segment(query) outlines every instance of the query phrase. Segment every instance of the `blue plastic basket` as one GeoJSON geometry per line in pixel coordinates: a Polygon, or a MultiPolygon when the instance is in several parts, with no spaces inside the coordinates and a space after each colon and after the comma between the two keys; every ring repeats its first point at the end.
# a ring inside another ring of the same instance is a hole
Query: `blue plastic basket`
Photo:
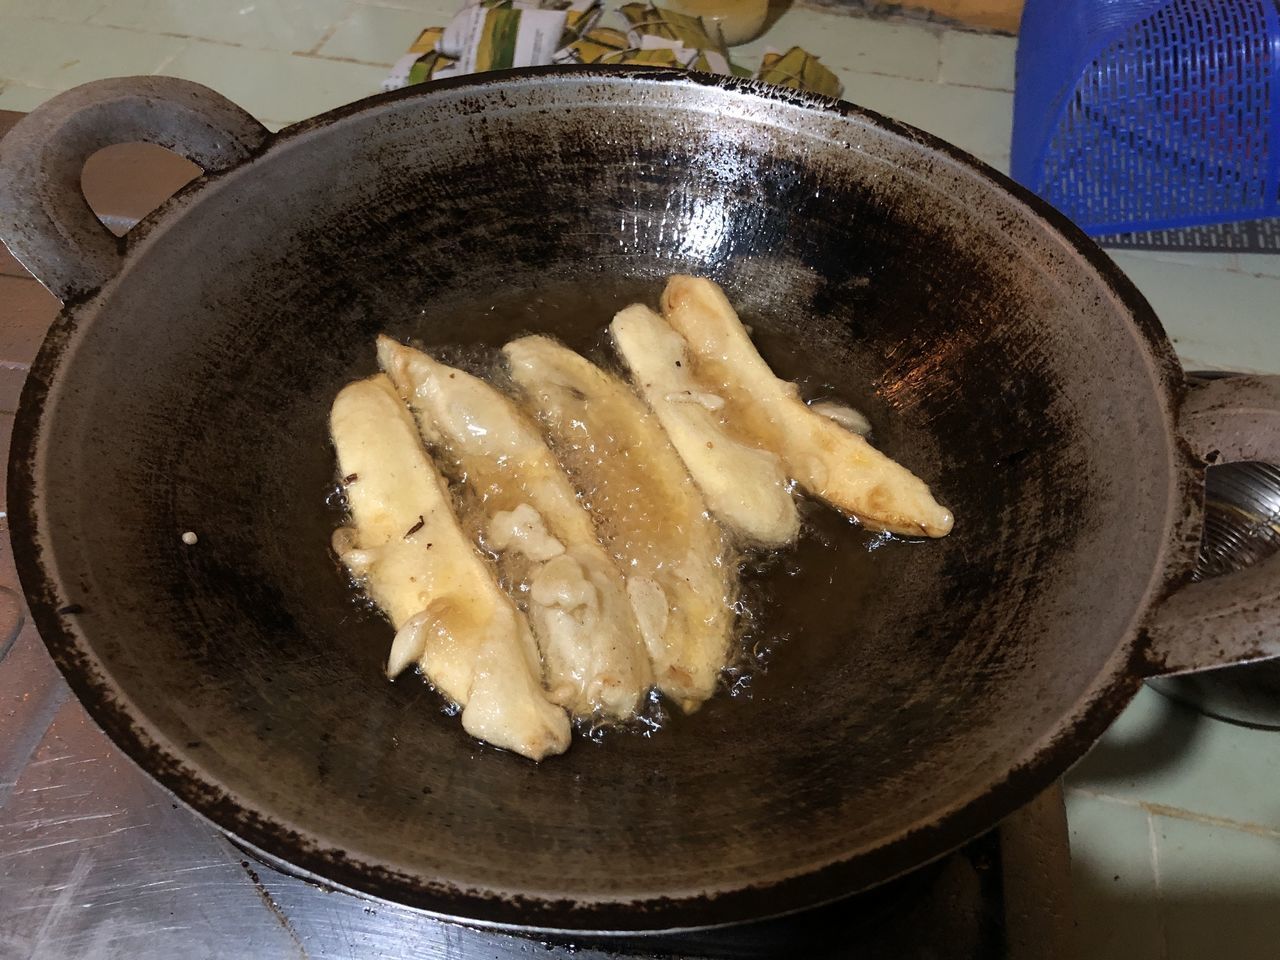
{"type": "Polygon", "coordinates": [[[1177,228],[1280,215],[1280,16],[1276,0],[1026,0],[1019,38],[1011,164],[1012,176],[1048,200],[1092,234],[1177,228]]]}

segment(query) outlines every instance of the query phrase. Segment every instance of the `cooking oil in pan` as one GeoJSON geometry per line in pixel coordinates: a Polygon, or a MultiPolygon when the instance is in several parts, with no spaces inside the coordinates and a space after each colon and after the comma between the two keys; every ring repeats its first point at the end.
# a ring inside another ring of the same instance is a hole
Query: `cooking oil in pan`
{"type": "MultiPolygon", "coordinates": [[[[866,598],[875,591],[888,556],[915,545],[906,539],[867,531],[822,503],[801,499],[801,537],[783,549],[766,551],[737,547],[725,561],[736,565],[741,575],[737,591],[723,599],[735,612],[735,637],[731,655],[721,675],[721,689],[712,700],[768,698],[802,680],[803,660],[792,648],[831,643],[833,626],[857,623],[866,598]]],[[[479,304],[475,297],[444,297],[418,314],[387,323],[387,334],[426,350],[439,360],[505,386],[499,347],[527,333],[550,336],[625,379],[625,374],[609,343],[608,325],[616,311],[633,302],[656,304],[662,281],[641,279],[584,285],[564,283],[518,293],[500,293],[479,304]]],[[[873,397],[850,391],[848,371],[841,366],[841,354],[744,311],[743,318],[763,356],[779,376],[798,382],[805,399],[834,400],[860,410],[875,410],[873,397]]],[[[580,719],[578,731],[596,743],[621,735],[650,736],[683,723],[680,708],[651,691],[639,716],[623,724],[580,719]]],[[[327,500],[333,527],[346,520],[340,483],[335,482],[327,500]]],[[[374,609],[357,585],[348,580],[352,601],[363,611],[374,609]]],[[[465,527],[479,540],[474,511],[462,510],[465,527]]],[[[466,499],[459,476],[450,478],[460,506],[466,499]]],[[[592,503],[599,491],[579,485],[583,502],[592,503]]],[[[379,656],[385,658],[389,627],[379,656]]],[[[335,559],[335,569],[347,576],[335,559]]]]}

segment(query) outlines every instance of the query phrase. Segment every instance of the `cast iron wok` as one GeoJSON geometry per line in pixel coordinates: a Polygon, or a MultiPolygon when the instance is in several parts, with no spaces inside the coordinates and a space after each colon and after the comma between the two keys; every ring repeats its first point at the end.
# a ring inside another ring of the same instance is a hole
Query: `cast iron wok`
{"type": "Polygon", "coordinates": [[[237,107],[193,83],[154,77],[104,81],[63,94],[24,119],[0,145],[0,232],[12,251],[66,303],[28,378],[14,435],[8,492],[15,553],[32,614],[56,661],[95,719],[134,760],[186,802],[242,841],[323,881],[471,921],[577,931],[655,930],[720,924],[794,910],[870,886],[936,857],[990,826],[1062,774],[1125,705],[1145,676],[1276,654],[1278,563],[1186,588],[1201,525],[1202,456],[1280,458],[1280,390],[1273,379],[1224,380],[1187,393],[1181,371],[1151,309],[1103,255],[1061,217],[992,171],[932,137],[848,105],[732,79],[581,68],[484,76],[373,98],[271,135],[237,107]],[[768,640],[786,636],[746,697],[722,696],[655,736],[610,735],[538,765],[469,740],[426,685],[381,676],[390,628],[356,607],[327,547],[334,462],[324,434],[328,403],[345,380],[373,371],[371,337],[382,330],[428,342],[496,342],[521,331],[548,330],[587,350],[611,311],[638,295],[654,301],[665,276],[681,270],[720,278],[781,365],[810,357],[808,380],[866,406],[883,447],[929,481],[959,519],[950,538],[868,551],[856,530],[828,567],[778,594],[768,640]],[[147,139],[192,157],[207,173],[118,243],[93,219],[77,189],[81,163],[100,146],[147,139]]]}

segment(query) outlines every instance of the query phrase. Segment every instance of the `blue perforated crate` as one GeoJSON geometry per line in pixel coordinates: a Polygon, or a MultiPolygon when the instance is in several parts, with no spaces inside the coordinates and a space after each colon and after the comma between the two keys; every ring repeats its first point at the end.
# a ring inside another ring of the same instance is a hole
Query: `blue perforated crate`
{"type": "Polygon", "coordinates": [[[1280,17],[1276,0],[1026,0],[1019,38],[1011,165],[1013,177],[1047,199],[1092,234],[1185,227],[1280,215],[1280,17]]]}

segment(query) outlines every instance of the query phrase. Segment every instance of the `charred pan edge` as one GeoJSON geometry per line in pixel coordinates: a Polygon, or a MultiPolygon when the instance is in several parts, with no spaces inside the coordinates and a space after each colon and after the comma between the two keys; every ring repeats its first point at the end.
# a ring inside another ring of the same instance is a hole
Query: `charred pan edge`
{"type": "MultiPolygon", "coordinates": [[[[355,860],[267,816],[201,775],[176,746],[159,741],[100,667],[69,613],[59,614],[65,602],[42,555],[37,492],[42,419],[64,354],[80,322],[103,296],[101,292],[67,304],[42,346],[26,381],[13,433],[7,488],[16,565],[37,627],[58,666],[87,711],[134,762],[204,817],[263,853],[327,883],[450,918],[482,924],[582,934],[693,929],[775,916],[817,905],[888,880],[939,857],[994,825],[1055,779],[1092,744],[1137,691],[1147,664],[1139,623],[1118,643],[1113,680],[1078,708],[1071,731],[1051,742],[1038,744],[1005,780],[981,795],[965,799],[931,823],[902,834],[887,843],[811,873],[771,884],[688,898],[590,902],[501,897],[355,860]]],[[[1176,415],[1183,391],[1182,371],[1151,307],[1108,257],[1062,214],[1005,176],[934,136],[848,103],[739,79],[658,69],[551,66],[447,80],[368,98],[295,125],[268,140],[266,149],[386,103],[422,98],[425,107],[436,93],[446,90],[500,88],[526,80],[615,80],[711,87],[854,120],[933,150],[1014,197],[1086,263],[1131,315],[1163,392],[1163,403],[1174,457],[1170,539],[1161,568],[1153,571],[1149,595],[1153,602],[1180,583],[1190,563],[1187,544],[1199,518],[1194,503],[1197,464],[1176,440],[1176,415]]],[[[127,238],[130,251],[159,224],[177,215],[219,176],[198,178],[140,224],[127,238]]]]}

